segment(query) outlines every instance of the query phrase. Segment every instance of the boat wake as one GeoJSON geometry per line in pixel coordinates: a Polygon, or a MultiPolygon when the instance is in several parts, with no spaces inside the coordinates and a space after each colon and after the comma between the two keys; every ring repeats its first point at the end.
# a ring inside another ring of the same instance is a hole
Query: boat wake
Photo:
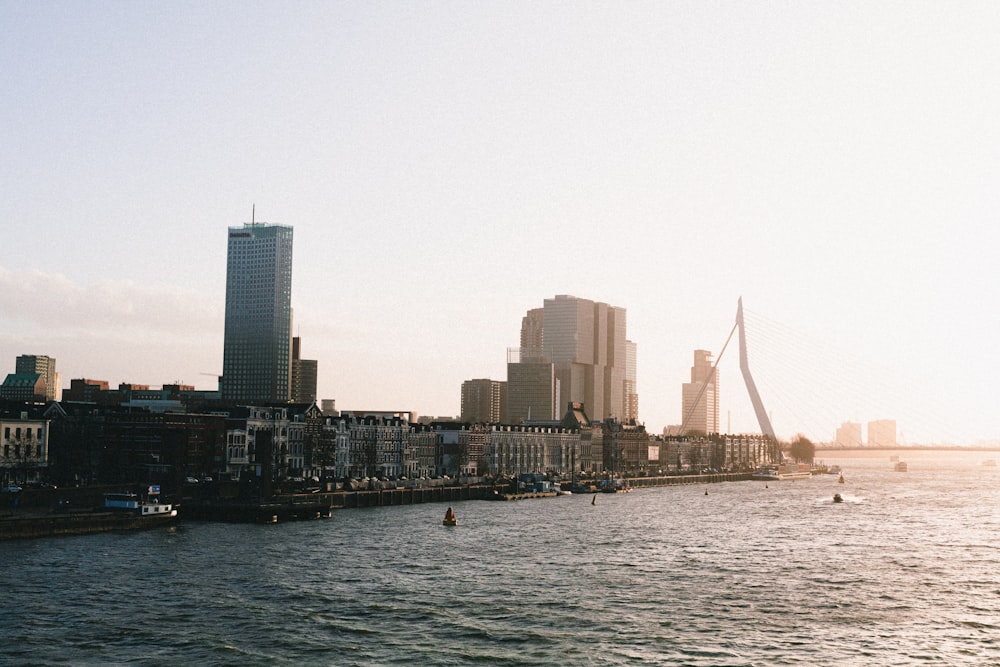
{"type": "Polygon", "coordinates": [[[864,502],[864,498],[842,493],[834,496],[830,496],[819,499],[816,502],[817,505],[848,504],[860,504],[864,502]]]}

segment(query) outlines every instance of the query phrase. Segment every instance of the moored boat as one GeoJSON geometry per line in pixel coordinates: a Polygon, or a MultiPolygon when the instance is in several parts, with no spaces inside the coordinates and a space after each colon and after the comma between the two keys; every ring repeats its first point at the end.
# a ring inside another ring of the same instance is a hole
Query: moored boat
{"type": "Polygon", "coordinates": [[[147,488],[146,498],[142,498],[137,494],[128,492],[118,493],[104,493],[104,509],[119,512],[125,512],[138,515],[143,518],[151,518],[169,519],[177,517],[177,510],[172,504],[160,502],[160,487],[154,485],[147,488]]]}
{"type": "Polygon", "coordinates": [[[908,472],[908,467],[906,461],[899,461],[894,464],[894,471],[899,472],[908,472]]]}
{"type": "Polygon", "coordinates": [[[807,479],[813,476],[809,464],[799,464],[783,463],[778,465],[763,466],[756,471],[751,475],[752,479],[759,480],[785,481],[788,480],[807,479]]]}

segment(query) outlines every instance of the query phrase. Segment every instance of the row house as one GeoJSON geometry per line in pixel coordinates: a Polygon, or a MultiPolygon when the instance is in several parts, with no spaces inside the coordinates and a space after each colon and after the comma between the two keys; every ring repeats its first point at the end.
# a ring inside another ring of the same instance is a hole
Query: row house
{"type": "Polygon", "coordinates": [[[38,481],[40,472],[48,463],[49,421],[42,419],[29,419],[27,413],[23,413],[18,419],[0,418],[0,434],[2,438],[0,445],[0,476],[4,484],[38,481]]]}
{"type": "Polygon", "coordinates": [[[288,415],[288,409],[284,407],[270,407],[248,406],[230,414],[226,427],[226,448],[227,452],[226,471],[232,478],[240,478],[248,473],[253,476],[270,480],[275,476],[283,477],[288,475],[289,432],[292,428],[288,415]]]}

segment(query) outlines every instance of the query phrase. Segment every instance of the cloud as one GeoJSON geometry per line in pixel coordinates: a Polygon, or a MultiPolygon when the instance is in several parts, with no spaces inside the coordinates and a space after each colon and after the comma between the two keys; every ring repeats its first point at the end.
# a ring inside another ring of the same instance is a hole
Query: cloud
{"type": "Polygon", "coordinates": [[[129,338],[138,333],[156,338],[199,338],[209,335],[218,335],[222,332],[223,308],[220,297],[175,288],[145,285],[126,280],[107,280],[91,285],[77,284],[61,274],[40,271],[12,272],[0,266],[0,312],[11,331],[24,334],[46,332],[77,336],[93,334],[103,338],[129,338]]]}

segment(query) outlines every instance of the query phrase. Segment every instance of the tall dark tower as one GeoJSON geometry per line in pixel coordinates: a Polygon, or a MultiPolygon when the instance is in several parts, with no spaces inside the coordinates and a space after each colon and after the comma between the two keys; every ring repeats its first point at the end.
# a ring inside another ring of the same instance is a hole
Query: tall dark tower
{"type": "Polygon", "coordinates": [[[224,400],[243,404],[254,403],[287,402],[290,396],[291,348],[291,295],[293,228],[288,226],[251,222],[239,227],[229,227],[222,394],[224,400]]]}

